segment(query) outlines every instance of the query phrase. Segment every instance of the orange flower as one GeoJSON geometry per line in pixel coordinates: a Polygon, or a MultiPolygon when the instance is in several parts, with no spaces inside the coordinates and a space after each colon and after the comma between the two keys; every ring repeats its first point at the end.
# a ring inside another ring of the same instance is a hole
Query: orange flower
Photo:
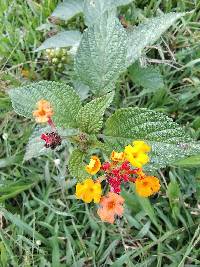
{"type": "Polygon", "coordinates": [[[122,216],[123,212],[123,207],[124,199],[119,195],[113,192],[109,192],[106,196],[102,197],[100,203],[100,207],[97,212],[102,221],[112,223],[114,223],[115,215],[122,216]]]}
{"type": "Polygon", "coordinates": [[[160,188],[159,178],[152,176],[146,176],[143,178],[137,178],[135,182],[136,193],[140,196],[143,197],[148,197],[158,192],[160,188]]]}
{"type": "Polygon", "coordinates": [[[50,104],[47,100],[41,99],[41,100],[37,102],[37,108],[34,112],[33,110],[33,115],[35,118],[36,122],[40,123],[44,123],[48,121],[49,119],[53,114],[53,110],[50,104]]]}
{"type": "Polygon", "coordinates": [[[111,160],[115,162],[120,162],[124,161],[125,155],[125,153],[123,152],[118,152],[112,151],[111,156],[111,160]]]}
{"type": "Polygon", "coordinates": [[[92,156],[89,163],[85,168],[85,169],[89,174],[94,175],[99,171],[101,167],[101,163],[98,157],[96,156],[92,156]]]}

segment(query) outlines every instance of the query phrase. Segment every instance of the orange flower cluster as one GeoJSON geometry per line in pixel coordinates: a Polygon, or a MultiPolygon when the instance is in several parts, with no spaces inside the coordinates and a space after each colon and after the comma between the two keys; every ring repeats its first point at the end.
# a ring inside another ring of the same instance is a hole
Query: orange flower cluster
{"type": "Polygon", "coordinates": [[[149,158],[148,154],[151,150],[150,146],[143,141],[135,141],[130,145],[126,146],[123,152],[112,151],[109,162],[105,162],[101,165],[100,159],[95,155],[91,156],[89,163],[84,169],[91,175],[101,174],[96,179],[88,178],[82,183],[78,183],[76,187],[76,194],[77,198],[82,200],[87,203],[94,201],[95,203],[99,203],[99,207],[97,213],[103,222],[114,223],[115,217],[118,216],[122,216],[124,208],[123,209],[124,200],[122,196],[120,196],[121,188],[121,184],[130,182],[135,183],[135,190],[138,195],[142,197],[148,197],[158,192],[160,188],[159,179],[153,176],[148,176],[142,171],[142,166],[148,162],[149,162],[149,158]],[[110,190],[105,196],[102,196],[102,191],[101,184],[105,182],[109,184],[110,190]]]}

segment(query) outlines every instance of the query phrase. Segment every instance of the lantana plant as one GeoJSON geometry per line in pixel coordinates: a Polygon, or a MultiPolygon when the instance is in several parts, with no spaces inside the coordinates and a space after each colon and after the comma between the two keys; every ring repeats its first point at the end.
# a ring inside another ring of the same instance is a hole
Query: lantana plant
{"type": "Polygon", "coordinates": [[[160,188],[160,183],[158,178],[154,176],[155,170],[172,164],[181,158],[200,153],[200,144],[192,139],[178,124],[164,114],[144,108],[134,107],[117,109],[114,113],[104,116],[106,110],[112,103],[115,93],[115,84],[120,75],[126,68],[137,60],[146,46],[156,41],[165,30],[184,14],[167,14],[150,20],[132,29],[126,29],[119,21],[116,11],[116,6],[110,5],[121,1],[106,1],[107,5],[100,4],[99,0],[86,0],[84,6],[86,23],[88,27],[83,33],[74,60],[74,76],[77,81],[89,87],[94,98],[86,103],[82,101],[76,90],[69,85],[63,82],[42,81],[14,89],[9,92],[14,109],[18,114],[34,120],[38,125],[28,143],[24,159],[28,160],[70,144],[73,149],[68,162],[68,168],[71,176],[77,179],[75,194],[76,198],[87,203],[94,202],[98,204],[97,212],[102,221],[113,223],[116,216],[122,216],[124,208],[124,200],[121,194],[122,188],[127,188],[130,184],[134,184],[136,194],[142,197],[149,197],[159,192],[160,188]]]}

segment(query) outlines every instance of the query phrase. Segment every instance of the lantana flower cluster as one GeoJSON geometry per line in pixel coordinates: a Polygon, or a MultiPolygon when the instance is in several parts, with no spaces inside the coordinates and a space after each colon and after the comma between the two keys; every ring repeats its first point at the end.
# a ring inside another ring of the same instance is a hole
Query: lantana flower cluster
{"type": "MultiPolygon", "coordinates": [[[[142,140],[136,140],[126,146],[123,151],[112,151],[109,160],[102,163],[97,155],[92,155],[89,162],[85,166],[85,170],[88,174],[88,178],[84,179],[82,182],[78,182],[76,186],[76,198],[88,203],[94,202],[94,203],[98,204],[98,208],[97,213],[103,222],[114,223],[114,221],[117,216],[121,217],[123,215],[124,207],[124,198],[120,195],[122,186],[134,182],[136,194],[142,197],[148,197],[158,192],[160,188],[160,183],[157,177],[147,175],[143,170],[143,166],[149,162],[149,153],[151,148],[147,143],[142,140]]],[[[37,104],[37,109],[32,113],[38,123],[42,123],[47,122],[51,127],[53,132],[47,133],[43,133],[40,138],[45,141],[45,147],[48,148],[54,149],[61,144],[62,140],[58,133],[52,120],[53,110],[49,102],[45,100],[40,100],[37,104]]]]}
{"type": "Polygon", "coordinates": [[[153,176],[149,176],[144,173],[142,169],[143,165],[149,162],[149,158],[148,154],[151,148],[148,144],[141,140],[131,142],[133,143],[126,146],[123,152],[119,152],[113,151],[110,156],[110,160],[101,164],[99,157],[95,155],[91,156],[89,163],[85,166],[85,170],[92,176],[86,179],[82,182],[77,183],[76,188],[76,197],[87,203],[93,202],[99,204],[97,213],[102,221],[110,223],[114,222],[116,216],[122,216],[124,209],[124,198],[120,195],[122,186],[124,184],[131,183],[135,183],[135,189],[137,194],[142,197],[148,197],[158,192],[160,188],[159,178],[153,176]],[[107,190],[101,188],[107,184],[108,184],[109,190],[104,196],[103,192],[107,190]]]}

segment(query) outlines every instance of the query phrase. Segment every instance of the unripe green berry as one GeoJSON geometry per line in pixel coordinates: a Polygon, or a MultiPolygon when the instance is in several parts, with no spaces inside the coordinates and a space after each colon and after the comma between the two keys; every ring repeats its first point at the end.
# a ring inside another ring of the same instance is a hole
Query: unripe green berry
{"type": "Polygon", "coordinates": [[[59,63],[58,66],[59,69],[62,69],[64,65],[61,63],[59,63]]]}
{"type": "Polygon", "coordinates": [[[67,57],[63,56],[61,59],[62,62],[66,62],[67,61],[67,57]]]}
{"type": "Polygon", "coordinates": [[[46,53],[49,54],[51,53],[52,49],[46,49],[46,53]]]}
{"type": "Polygon", "coordinates": [[[55,55],[53,48],[49,54],[49,57],[52,58],[55,56],[55,55]]]}
{"type": "Polygon", "coordinates": [[[52,61],[53,64],[58,64],[59,62],[58,58],[53,58],[52,61]]]}
{"type": "Polygon", "coordinates": [[[63,56],[67,54],[67,49],[65,48],[62,49],[62,54],[63,56]]]}
{"type": "Polygon", "coordinates": [[[61,48],[56,48],[55,51],[55,53],[54,53],[56,57],[59,57],[61,52],[60,49],[61,48]]]}

